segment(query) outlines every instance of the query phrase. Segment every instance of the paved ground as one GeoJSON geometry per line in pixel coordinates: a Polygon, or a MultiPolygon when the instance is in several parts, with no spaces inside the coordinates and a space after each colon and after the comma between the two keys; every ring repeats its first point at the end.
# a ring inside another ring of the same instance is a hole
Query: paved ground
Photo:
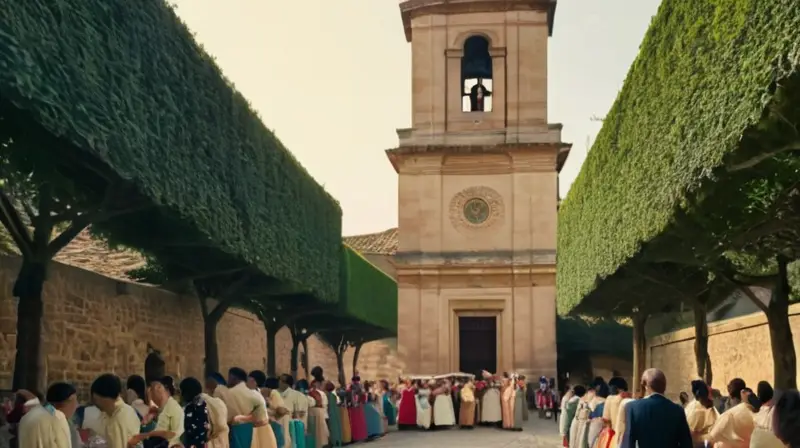
{"type": "Polygon", "coordinates": [[[541,420],[532,415],[530,421],[526,422],[523,432],[511,432],[487,428],[476,428],[472,430],[464,430],[454,429],[425,432],[421,431],[411,431],[391,432],[380,440],[366,443],[363,448],[518,448],[558,448],[562,446],[556,423],[552,420],[541,420]]]}

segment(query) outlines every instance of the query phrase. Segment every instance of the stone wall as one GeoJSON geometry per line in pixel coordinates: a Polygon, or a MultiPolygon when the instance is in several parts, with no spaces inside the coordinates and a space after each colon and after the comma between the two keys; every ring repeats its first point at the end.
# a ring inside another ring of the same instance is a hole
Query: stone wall
{"type": "MultiPolygon", "coordinates": [[[[142,374],[148,343],[162,352],[169,372],[177,377],[202,375],[204,354],[202,316],[197,298],[177,295],[154,287],[117,281],[82,269],[53,262],[44,291],[45,306],[43,331],[44,343],[42,385],[59,380],[74,382],[83,392],[98,374],[109,372],[125,377],[131,374],[142,374]]],[[[266,368],[266,338],[263,326],[253,315],[239,310],[231,310],[222,318],[218,330],[221,369],[226,370],[233,365],[249,370],[266,368]]],[[[16,339],[16,306],[11,291],[20,263],[16,257],[0,257],[0,390],[11,387],[16,339]]],[[[364,345],[360,355],[359,369],[364,378],[396,377],[401,368],[390,345],[385,340],[364,345]]],[[[335,379],[337,375],[336,361],[332,350],[313,336],[308,342],[310,366],[321,365],[329,378],[335,379]]],[[[276,336],[277,366],[280,373],[289,371],[291,341],[288,330],[284,329],[276,336]]],[[[352,348],[344,361],[348,375],[352,374],[352,348]]]]}
{"type": "MultiPolygon", "coordinates": [[[[773,383],[773,363],[770,348],[770,339],[765,315],[760,312],[709,324],[709,352],[712,364],[713,380],[713,387],[723,391],[730,380],[737,377],[744,379],[748,385],[755,386],[761,379],[773,383]]],[[[675,400],[682,389],[688,392],[690,381],[696,378],[694,352],[694,328],[689,328],[657,336],[648,340],[647,367],[656,367],[664,371],[668,379],[668,395],[675,400]]],[[[795,348],[800,347],[800,303],[790,306],[790,317],[794,338],[795,348]]]]}

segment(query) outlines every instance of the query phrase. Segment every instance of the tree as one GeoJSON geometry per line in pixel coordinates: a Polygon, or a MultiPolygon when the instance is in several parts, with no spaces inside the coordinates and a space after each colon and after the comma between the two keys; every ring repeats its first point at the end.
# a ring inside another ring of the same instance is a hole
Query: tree
{"type": "Polygon", "coordinates": [[[33,122],[22,118],[12,105],[0,98],[0,220],[23,259],[13,287],[13,296],[18,298],[16,352],[14,367],[13,388],[38,389],[41,352],[41,333],[44,308],[42,293],[49,265],[54,256],[92,223],[99,223],[144,208],[148,204],[131,201],[131,185],[119,180],[109,180],[102,170],[93,168],[69,158],[66,150],[63,158],[53,157],[49,151],[64,145],[33,122]],[[94,190],[79,187],[77,178],[83,183],[98,185],[94,190]]]}
{"type": "Polygon", "coordinates": [[[318,333],[318,337],[327,345],[332,349],[335,355],[337,364],[338,376],[339,385],[343,386],[346,385],[346,377],[344,365],[344,355],[351,344],[345,331],[326,331],[318,333]]]}

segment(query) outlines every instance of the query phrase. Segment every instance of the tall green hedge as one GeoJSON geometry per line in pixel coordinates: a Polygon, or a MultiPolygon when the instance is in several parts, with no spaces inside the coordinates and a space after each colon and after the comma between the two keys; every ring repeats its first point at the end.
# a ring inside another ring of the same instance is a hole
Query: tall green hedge
{"type": "Polygon", "coordinates": [[[776,86],[797,72],[800,61],[800,9],[796,0],[664,0],[646,35],[621,91],[611,109],[579,175],[560,209],[558,240],[558,304],[560,313],[570,312],[607,277],[615,273],[647,243],[667,228],[678,210],[685,209],[698,187],[714,178],[715,170],[742,147],[740,143],[745,131],[759,125],[768,107],[776,101],[776,86]]]}
{"type": "Polygon", "coordinates": [[[396,281],[381,270],[373,265],[356,251],[344,243],[343,248],[343,258],[340,305],[346,314],[373,326],[385,329],[395,334],[397,329],[398,295],[398,290],[396,281]]]}
{"type": "Polygon", "coordinates": [[[105,163],[120,177],[130,181],[157,206],[168,209],[211,242],[219,251],[257,266],[266,275],[304,285],[319,298],[332,301],[338,297],[341,250],[341,211],[339,205],[303,168],[261,120],[164,0],[0,0],[0,96],[28,114],[48,131],[80,149],[87,156],[105,163]]]}

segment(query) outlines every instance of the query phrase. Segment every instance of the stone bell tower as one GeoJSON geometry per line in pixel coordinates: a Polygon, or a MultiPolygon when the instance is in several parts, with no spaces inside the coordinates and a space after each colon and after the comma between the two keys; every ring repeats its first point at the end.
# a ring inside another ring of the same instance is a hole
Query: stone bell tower
{"type": "Polygon", "coordinates": [[[535,376],[556,374],[556,344],[555,265],[558,175],[572,145],[561,142],[561,125],[547,123],[547,41],[553,31],[556,0],[408,0],[399,4],[406,38],[412,47],[412,128],[398,130],[399,146],[386,152],[399,176],[399,245],[395,259],[399,290],[398,352],[409,374],[432,374],[459,371],[477,373],[484,369],[495,372],[512,371],[535,376]]]}

